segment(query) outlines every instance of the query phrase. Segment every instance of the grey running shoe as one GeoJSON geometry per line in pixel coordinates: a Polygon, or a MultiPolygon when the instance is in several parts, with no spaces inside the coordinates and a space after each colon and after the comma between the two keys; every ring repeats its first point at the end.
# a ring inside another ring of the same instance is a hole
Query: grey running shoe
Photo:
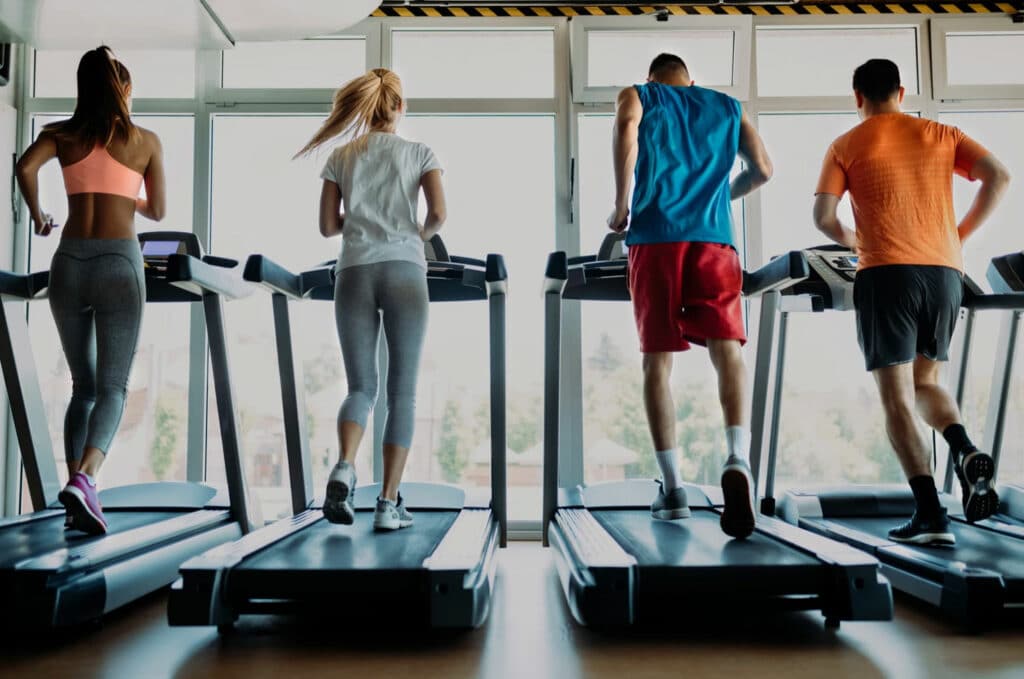
{"type": "Polygon", "coordinates": [[[374,517],[374,530],[395,530],[408,527],[413,524],[413,518],[406,508],[402,497],[399,493],[397,503],[378,496],[374,517]]]}
{"type": "Polygon", "coordinates": [[[890,539],[896,542],[910,544],[932,546],[955,546],[955,536],[950,530],[950,521],[947,516],[946,508],[942,508],[939,515],[933,518],[925,518],[915,512],[911,519],[905,523],[890,530],[888,534],[890,539]]]}
{"type": "Polygon", "coordinates": [[[995,466],[992,456],[976,450],[961,456],[953,466],[961,486],[964,515],[969,522],[975,522],[990,517],[998,511],[999,499],[994,486],[994,474],[995,466]]]}
{"type": "Polygon", "coordinates": [[[656,480],[659,488],[658,494],[651,506],[651,513],[653,518],[661,520],[673,520],[689,518],[690,514],[686,492],[683,487],[678,487],[666,493],[662,480],[656,480]]]}
{"type": "Polygon", "coordinates": [[[755,512],[753,494],[753,484],[749,465],[745,460],[731,455],[727,460],[722,472],[721,481],[724,499],[724,508],[720,521],[721,529],[728,535],[735,538],[746,538],[753,532],[755,524],[755,512]]]}
{"type": "Polygon", "coordinates": [[[355,518],[354,499],[356,484],[356,476],[354,466],[340,460],[329,475],[323,511],[327,520],[332,523],[349,525],[353,523],[355,518]]]}

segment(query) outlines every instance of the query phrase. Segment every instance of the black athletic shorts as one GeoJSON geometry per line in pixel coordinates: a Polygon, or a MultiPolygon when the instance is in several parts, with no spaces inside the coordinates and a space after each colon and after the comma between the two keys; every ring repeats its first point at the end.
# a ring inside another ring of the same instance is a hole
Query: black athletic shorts
{"type": "Polygon", "coordinates": [[[957,270],[942,266],[908,265],[886,265],[860,270],[855,277],[854,296],[857,320],[858,339],[868,371],[913,361],[918,354],[932,360],[948,361],[948,350],[958,316],[963,293],[962,274],[957,270]]]}

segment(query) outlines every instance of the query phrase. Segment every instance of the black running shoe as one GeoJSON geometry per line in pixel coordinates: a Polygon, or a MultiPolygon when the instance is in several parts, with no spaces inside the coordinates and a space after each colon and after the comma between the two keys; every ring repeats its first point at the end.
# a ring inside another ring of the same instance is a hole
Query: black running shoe
{"type": "Polygon", "coordinates": [[[721,485],[723,490],[724,506],[720,521],[723,532],[734,538],[742,539],[750,536],[754,532],[756,517],[753,495],[753,483],[749,463],[737,457],[729,456],[721,476],[721,485]]]}
{"type": "Polygon", "coordinates": [[[980,451],[972,451],[959,457],[954,465],[954,469],[961,486],[964,515],[969,522],[975,522],[990,517],[998,511],[999,499],[994,487],[994,462],[991,456],[980,451]]]}
{"type": "Polygon", "coordinates": [[[650,507],[653,518],[661,520],[675,520],[691,517],[686,492],[682,487],[678,487],[666,493],[662,481],[657,479],[659,489],[657,497],[650,507]]]}
{"type": "Polygon", "coordinates": [[[955,536],[950,530],[950,521],[943,507],[936,518],[922,519],[916,511],[909,521],[889,531],[888,536],[894,542],[919,545],[944,546],[955,546],[955,536]]]}

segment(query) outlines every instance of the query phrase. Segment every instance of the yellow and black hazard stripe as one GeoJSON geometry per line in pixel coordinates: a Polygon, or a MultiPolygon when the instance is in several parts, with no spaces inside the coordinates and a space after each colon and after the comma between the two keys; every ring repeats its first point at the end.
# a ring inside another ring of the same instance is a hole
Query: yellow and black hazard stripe
{"type": "Polygon", "coordinates": [[[376,17],[455,17],[459,18],[476,17],[500,18],[513,17],[628,16],[650,14],[664,7],[672,15],[740,15],[773,16],[894,14],[1010,14],[1021,11],[1023,4],[1019,2],[898,2],[894,3],[807,4],[785,5],[717,5],[701,6],[679,5],[587,5],[580,3],[552,6],[472,6],[452,7],[383,6],[372,14],[376,17]]]}

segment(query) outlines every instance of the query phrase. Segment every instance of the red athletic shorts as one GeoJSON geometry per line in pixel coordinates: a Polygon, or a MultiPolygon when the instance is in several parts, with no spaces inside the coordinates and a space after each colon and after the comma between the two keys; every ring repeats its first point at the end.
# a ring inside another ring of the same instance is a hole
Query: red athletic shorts
{"type": "Polygon", "coordinates": [[[642,353],[688,351],[691,342],[704,346],[708,339],[735,339],[745,344],[746,338],[741,305],[742,271],[737,252],[730,245],[702,242],[679,242],[632,245],[628,248],[629,266],[629,285],[642,353]]]}

